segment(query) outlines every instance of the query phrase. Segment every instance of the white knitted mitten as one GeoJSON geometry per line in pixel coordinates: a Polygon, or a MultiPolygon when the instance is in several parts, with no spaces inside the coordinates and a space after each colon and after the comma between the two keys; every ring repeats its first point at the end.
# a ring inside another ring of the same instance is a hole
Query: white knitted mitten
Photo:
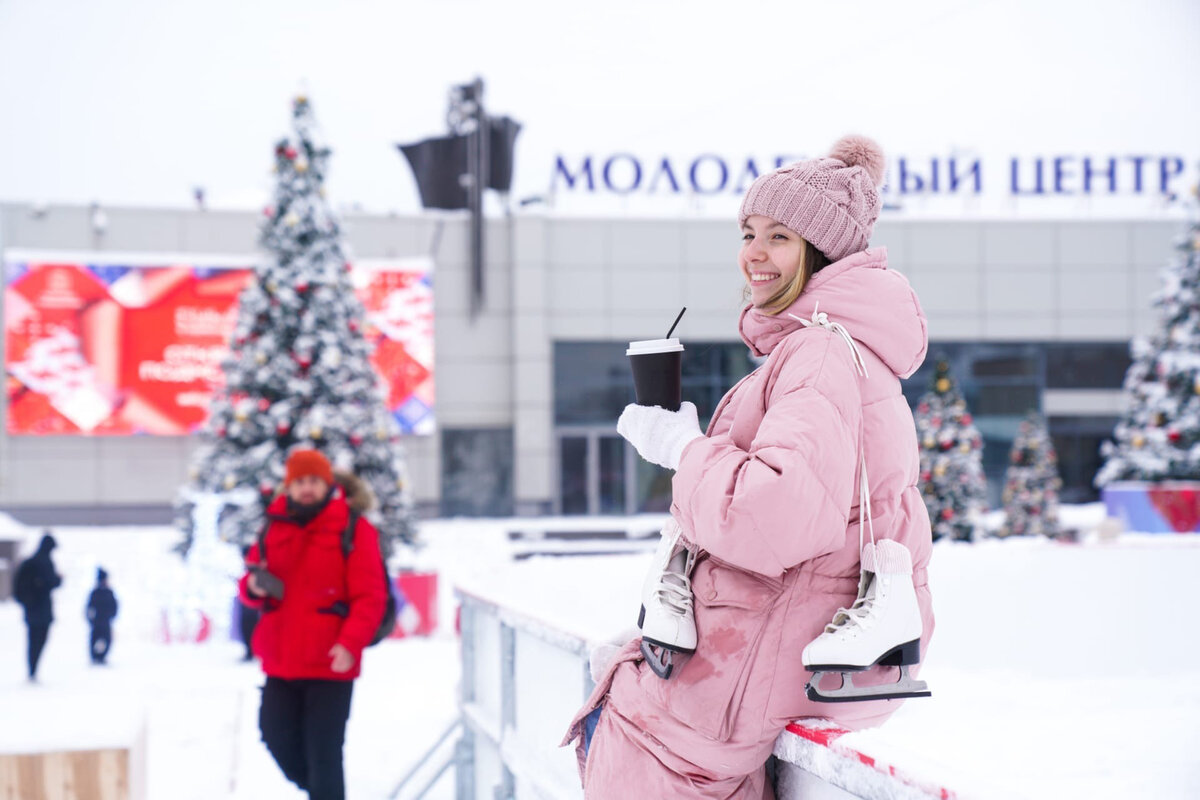
{"type": "Polygon", "coordinates": [[[699,426],[696,407],[693,403],[684,401],[679,410],[674,412],[655,406],[627,405],[617,422],[618,433],[631,443],[642,457],[647,461],[673,470],[677,469],[682,452],[688,443],[704,435],[699,426]]]}

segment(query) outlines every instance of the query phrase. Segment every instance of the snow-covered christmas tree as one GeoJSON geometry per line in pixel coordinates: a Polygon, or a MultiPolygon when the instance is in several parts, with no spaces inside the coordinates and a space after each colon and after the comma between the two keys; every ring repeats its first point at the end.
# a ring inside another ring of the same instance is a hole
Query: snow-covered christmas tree
{"type": "Polygon", "coordinates": [[[327,203],[323,186],[330,150],[320,140],[310,101],[302,95],[293,101],[294,139],[282,139],[274,149],[275,194],[273,204],[266,208],[258,239],[268,256],[256,266],[254,278],[240,294],[237,320],[224,369],[225,385],[213,398],[203,440],[189,471],[190,484],[181,491],[177,504],[178,522],[185,535],[179,549],[184,552],[213,532],[196,531],[196,497],[229,496],[216,536],[240,548],[254,540],[263,522],[263,511],[281,483],[287,453],[299,446],[318,448],[339,468],[355,473],[371,487],[378,505],[371,515],[388,555],[396,542],[413,543],[415,527],[398,426],[386,407],[380,380],[371,364],[363,306],[355,296],[338,222],[327,203]],[[255,500],[245,503],[245,489],[252,489],[255,500]]]}
{"type": "Polygon", "coordinates": [[[982,437],[974,424],[961,393],[951,378],[947,361],[939,358],[931,388],[918,402],[915,418],[920,449],[920,484],[933,529],[933,540],[944,538],[968,541],[972,539],[976,515],[986,506],[986,483],[982,467],[982,437]]]}
{"type": "Polygon", "coordinates": [[[1044,419],[1038,413],[1031,413],[1021,423],[1012,448],[1003,491],[1004,521],[998,532],[998,536],[1033,535],[1058,536],[1058,492],[1062,485],[1057,466],[1057,456],[1044,419]]]}
{"type": "Polygon", "coordinates": [[[1099,488],[1116,481],[1200,480],[1200,220],[1195,217],[1175,243],[1176,254],[1161,271],[1162,285],[1152,300],[1159,317],[1158,329],[1149,337],[1134,337],[1130,347],[1133,362],[1125,375],[1124,385],[1127,407],[1114,429],[1112,441],[1106,441],[1100,448],[1105,460],[1094,481],[1099,488]]]}

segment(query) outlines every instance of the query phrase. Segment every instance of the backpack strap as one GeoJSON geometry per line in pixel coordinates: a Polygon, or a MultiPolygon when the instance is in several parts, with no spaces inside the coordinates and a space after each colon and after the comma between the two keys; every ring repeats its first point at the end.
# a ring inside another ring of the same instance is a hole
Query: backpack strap
{"type": "Polygon", "coordinates": [[[348,558],[354,547],[354,538],[356,531],[358,522],[361,516],[360,512],[351,509],[348,524],[342,535],[341,545],[344,557],[348,558]]]}
{"type": "Polygon", "coordinates": [[[257,535],[257,544],[259,553],[259,562],[264,565],[267,559],[266,540],[266,535],[271,521],[268,517],[264,521],[257,535]]]}

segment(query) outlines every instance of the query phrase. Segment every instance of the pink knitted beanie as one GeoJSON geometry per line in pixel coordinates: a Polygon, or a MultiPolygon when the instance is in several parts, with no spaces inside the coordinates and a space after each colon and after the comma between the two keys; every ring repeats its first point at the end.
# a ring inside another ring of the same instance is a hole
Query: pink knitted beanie
{"type": "Polygon", "coordinates": [[[867,248],[881,205],[878,189],[884,179],[885,159],[881,146],[865,136],[849,135],[840,139],[827,157],[796,162],[761,176],[754,181],[743,200],[739,214],[739,226],[754,214],[767,216],[801,235],[832,261],[837,261],[867,248]]]}

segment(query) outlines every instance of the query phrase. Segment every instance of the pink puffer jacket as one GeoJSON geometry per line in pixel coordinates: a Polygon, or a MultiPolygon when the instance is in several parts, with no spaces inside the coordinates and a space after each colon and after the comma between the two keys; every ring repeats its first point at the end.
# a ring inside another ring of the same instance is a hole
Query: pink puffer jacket
{"type": "MultiPolygon", "coordinates": [[[[898,382],[920,366],[927,348],[926,319],[906,278],[887,269],[885,248],[873,248],[831,264],[816,274],[788,312],[772,317],[747,308],[740,321],[743,340],[767,361],[728,392],[714,414],[706,436],[687,445],[674,479],[672,514],[700,555],[692,576],[699,647],[694,655],[678,660],[672,679],[660,681],[642,661],[636,640],[623,649],[572,724],[564,744],[580,735],[582,718],[599,704],[605,705],[586,763],[579,740],[580,766],[587,798],[770,798],[763,767],[782,728],[795,717],[827,717],[851,729],[879,724],[895,711],[902,700],[815,704],[806,698],[801,652],[837,611],[855,600],[860,568],[858,473],[860,436],[865,450],[875,537],[898,540],[912,552],[917,595],[923,618],[922,655],[934,628],[926,571],[931,552],[931,528],[918,486],[918,450],[913,419],[898,382]],[[855,338],[869,377],[858,376],[847,342],[823,328],[806,328],[788,314],[808,320],[817,306],[855,338]]],[[[896,680],[897,668],[877,668],[854,679],[857,686],[896,680]]]]}

